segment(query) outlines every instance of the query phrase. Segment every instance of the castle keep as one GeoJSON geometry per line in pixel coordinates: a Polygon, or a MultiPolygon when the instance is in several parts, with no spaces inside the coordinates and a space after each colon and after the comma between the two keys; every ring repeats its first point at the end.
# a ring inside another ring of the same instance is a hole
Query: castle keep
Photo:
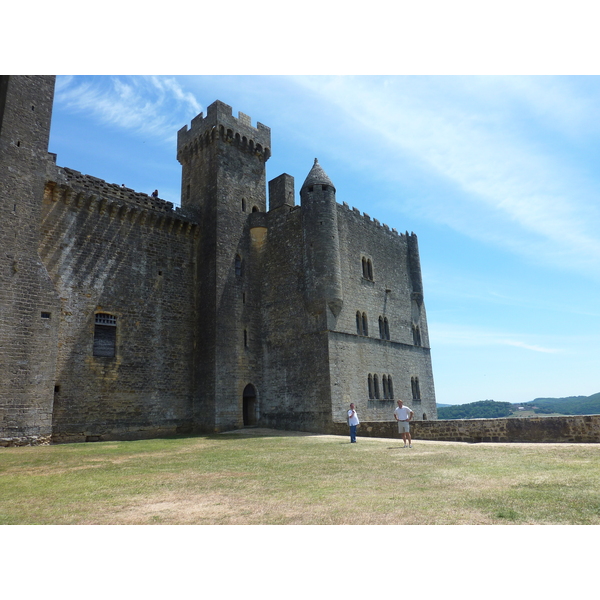
{"type": "Polygon", "coordinates": [[[391,421],[396,399],[402,399],[415,410],[417,420],[436,420],[436,406],[417,240],[414,234],[400,234],[337,199],[335,186],[316,159],[300,189],[297,205],[294,179],[285,173],[267,183],[265,167],[271,153],[270,129],[241,113],[235,118],[229,106],[217,100],[178,132],[177,157],[182,166],[181,207],[58,165],[48,146],[55,78],[48,76],[1,76],[0,91],[0,439],[64,442],[151,437],[175,433],[225,431],[249,425],[327,433],[345,421],[349,402],[356,403],[362,421],[391,421]]]}

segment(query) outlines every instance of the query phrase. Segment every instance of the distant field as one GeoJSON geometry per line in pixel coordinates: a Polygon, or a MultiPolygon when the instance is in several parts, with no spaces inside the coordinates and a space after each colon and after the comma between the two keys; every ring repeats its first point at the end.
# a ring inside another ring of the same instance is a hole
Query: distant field
{"type": "Polygon", "coordinates": [[[600,444],[478,444],[415,441],[413,449],[402,449],[399,440],[359,437],[359,443],[351,445],[346,437],[271,432],[267,430],[249,430],[245,433],[126,442],[112,442],[0,449],[0,524],[500,524],[600,524],[600,444]]]}
{"type": "Polygon", "coordinates": [[[532,410],[524,410],[522,411],[517,411],[507,417],[508,418],[515,418],[536,417],[564,417],[564,414],[556,413],[537,413],[532,410]]]}

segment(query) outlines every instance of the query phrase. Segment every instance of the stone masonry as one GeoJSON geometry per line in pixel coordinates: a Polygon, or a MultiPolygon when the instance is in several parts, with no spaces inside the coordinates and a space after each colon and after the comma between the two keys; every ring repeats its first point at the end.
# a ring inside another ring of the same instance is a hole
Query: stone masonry
{"type": "MultiPolygon", "coordinates": [[[[416,421],[411,423],[411,435],[413,440],[450,441],[473,443],[489,442],[504,443],[600,443],[600,415],[574,415],[576,416],[509,418],[454,420],[416,421]]],[[[358,432],[358,437],[372,437],[401,439],[396,422],[361,422],[358,432]]],[[[332,425],[330,433],[348,436],[348,427],[337,423],[332,425]]]]}
{"type": "Polygon", "coordinates": [[[389,421],[397,397],[411,404],[418,420],[436,420],[436,405],[417,239],[414,234],[401,234],[336,198],[336,188],[316,159],[296,196],[294,178],[284,173],[267,183],[266,164],[271,154],[271,130],[217,100],[178,132],[177,157],[182,166],[181,207],[61,166],[47,149],[55,78],[4,76],[0,78],[0,284],[0,438],[21,443],[71,442],[150,437],[187,432],[217,432],[251,425],[327,433],[345,423],[349,402],[356,403],[364,421],[389,421]]]}

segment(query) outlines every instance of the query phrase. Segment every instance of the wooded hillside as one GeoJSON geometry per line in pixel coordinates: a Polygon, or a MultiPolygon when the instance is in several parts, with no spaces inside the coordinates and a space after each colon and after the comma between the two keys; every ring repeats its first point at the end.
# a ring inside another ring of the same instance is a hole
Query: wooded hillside
{"type": "Polygon", "coordinates": [[[438,405],[438,419],[463,419],[486,418],[496,418],[525,415],[519,407],[524,408],[527,412],[537,414],[581,415],[594,414],[600,414],[600,392],[587,397],[581,396],[558,398],[538,398],[530,402],[522,404],[513,404],[506,402],[497,402],[493,400],[486,400],[460,405],[438,405]]]}

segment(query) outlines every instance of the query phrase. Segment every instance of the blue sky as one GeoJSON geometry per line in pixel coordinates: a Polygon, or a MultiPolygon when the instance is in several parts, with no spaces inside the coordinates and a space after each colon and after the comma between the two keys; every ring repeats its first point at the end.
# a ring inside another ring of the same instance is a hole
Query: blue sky
{"type": "Polygon", "coordinates": [[[176,131],[218,98],[272,130],[272,157],[267,164],[267,180],[286,172],[296,179],[296,193],[316,157],[337,187],[337,199],[400,231],[414,231],[419,239],[437,402],[455,404],[488,399],[518,403],[548,396],[589,395],[600,391],[598,360],[600,353],[600,119],[600,78],[593,76],[137,76],[114,76],[58,76],[50,144],[59,164],[147,193],[158,187],[161,197],[178,205],[180,193],[180,166],[176,159],[176,131]]]}

